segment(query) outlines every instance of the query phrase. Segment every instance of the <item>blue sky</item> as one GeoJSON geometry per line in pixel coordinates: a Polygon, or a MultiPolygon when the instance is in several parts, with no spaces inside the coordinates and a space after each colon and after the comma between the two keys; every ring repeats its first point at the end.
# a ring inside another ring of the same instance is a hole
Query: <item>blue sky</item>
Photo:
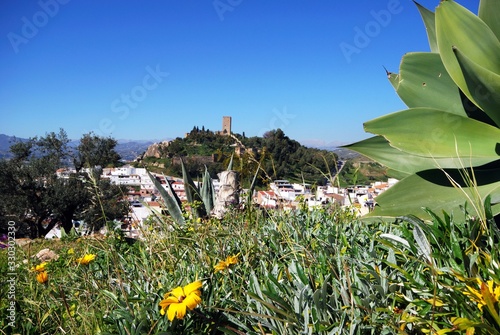
{"type": "MultiPolygon", "coordinates": [[[[0,2],[0,111],[2,118],[0,133],[22,137],[42,136],[49,132],[64,128],[71,139],[76,139],[89,132],[118,139],[159,140],[181,136],[196,126],[220,131],[223,116],[232,116],[233,131],[248,136],[260,136],[267,130],[280,128],[290,137],[310,146],[344,144],[370,137],[361,127],[364,121],[405,108],[387,80],[383,67],[397,73],[401,57],[408,51],[429,51],[425,29],[416,7],[411,0],[357,1],[307,0],[160,0],[143,1],[133,0],[59,0],[19,1],[9,0],[0,2]]],[[[479,0],[460,1],[476,14],[479,0]]],[[[420,0],[421,4],[433,11],[439,0],[420,0]]]]}

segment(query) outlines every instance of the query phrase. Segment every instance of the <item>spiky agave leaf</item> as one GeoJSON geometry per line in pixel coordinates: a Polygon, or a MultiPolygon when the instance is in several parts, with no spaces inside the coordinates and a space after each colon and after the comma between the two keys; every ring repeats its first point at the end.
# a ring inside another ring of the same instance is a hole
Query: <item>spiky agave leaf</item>
{"type": "Polygon", "coordinates": [[[399,74],[389,74],[395,77],[391,81],[398,95],[405,104],[410,108],[419,107],[430,107],[466,116],[458,88],[446,71],[444,66],[438,53],[418,52],[411,52],[404,55],[401,62],[399,70],[399,74]]]}
{"type": "MultiPolygon", "coordinates": [[[[496,125],[500,127],[500,101],[497,99],[488,99],[491,101],[496,101],[496,104],[482,104],[476,100],[478,94],[487,94],[487,92],[479,92],[483,87],[472,85],[468,82],[453,49],[461,50],[466,58],[471,62],[476,64],[488,71],[496,74],[500,74],[500,42],[495,34],[485,22],[471,12],[454,1],[446,0],[440,3],[436,10],[436,29],[439,51],[442,60],[448,73],[456,84],[465,95],[488,115],[491,119],[495,121],[496,125]]],[[[492,12],[498,12],[500,7],[497,3],[496,8],[492,8],[492,12]]],[[[498,91],[493,93],[498,96],[498,91]]]]}
{"type": "Polygon", "coordinates": [[[191,212],[194,217],[204,217],[207,215],[207,211],[204,206],[192,206],[196,202],[203,203],[201,193],[200,195],[200,190],[195,184],[193,180],[186,170],[183,160],[180,158],[183,177],[184,187],[185,192],[188,203],[191,204],[191,208],[191,212]]]}
{"type": "Polygon", "coordinates": [[[482,0],[480,6],[481,18],[451,0],[442,0],[434,15],[418,5],[428,31],[431,50],[438,53],[409,53],[403,57],[399,74],[388,73],[390,81],[401,98],[410,108],[405,111],[390,114],[365,123],[365,130],[378,136],[346,146],[351,149],[372,158],[391,169],[391,173],[400,176],[402,180],[377,198],[378,207],[369,215],[395,217],[404,214],[411,214],[426,217],[424,208],[430,208],[435,212],[456,210],[467,201],[478,207],[487,197],[491,198],[493,215],[500,214],[500,89],[500,43],[497,37],[500,30],[500,25],[496,19],[500,17],[500,7],[495,0],[482,0]],[[435,22],[435,30],[430,26],[435,22]],[[434,37],[437,49],[433,44],[434,37]]]}
{"type": "Polygon", "coordinates": [[[202,185],[200,189],[200,195],[206,210],[207,214],[211,212],[214,206],[215,200],[215,193],[211,176],[210,175],[206,166],[205,167],[205,172],[203,176],[202,185]]]}
{"type": "Polygon", "coordinates": [[[225,171],[229,171],[233,169],[233,164],[234,152],[231,156],[230,160],[228,164],[227,170],[225,171]]]}
{"type": "Polygon", "coordinates": [[[154,185],[158,190],[166,206],[168,211],[172,218],[177,224],[181,226],[185,224],[185,220],[181,210],[180,199],[179,199],[166,178],[165,177],[166,183],[166,190],[162,185],[148,170],[147,172],[154,185]]]}
{"type": "Polygon", "coordinates": [[[430,48],[431,52],[435,53],[439,52],[436,35],[435,24],[435,13],[422,6],[418,3],[414,1],[416,5],[424,22],[427,33],[430,48]]]}

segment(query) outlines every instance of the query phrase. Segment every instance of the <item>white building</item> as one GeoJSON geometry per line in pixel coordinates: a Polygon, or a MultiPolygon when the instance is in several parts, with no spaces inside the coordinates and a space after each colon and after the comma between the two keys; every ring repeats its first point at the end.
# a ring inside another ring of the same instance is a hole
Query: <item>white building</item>
{"type": "Polygon", "coordinates": [[[289,182],[288,180],[274,180],[270,185],[271,190],[275,193],[278,198],[281,199],[289,201],[294,201],[296,196],[296,194],[293,186],[289,182]]]}

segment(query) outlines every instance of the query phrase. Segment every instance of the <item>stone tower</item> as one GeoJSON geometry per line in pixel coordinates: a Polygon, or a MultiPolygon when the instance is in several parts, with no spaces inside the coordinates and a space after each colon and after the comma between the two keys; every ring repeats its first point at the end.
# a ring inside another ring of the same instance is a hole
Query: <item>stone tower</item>
{"type": "Polygon", "coordinates": [[[222,129],[221,134],[226,135],[230,135],[231,133],[231,117],[229,116],[223,116],[222,125],[222,129]]]}

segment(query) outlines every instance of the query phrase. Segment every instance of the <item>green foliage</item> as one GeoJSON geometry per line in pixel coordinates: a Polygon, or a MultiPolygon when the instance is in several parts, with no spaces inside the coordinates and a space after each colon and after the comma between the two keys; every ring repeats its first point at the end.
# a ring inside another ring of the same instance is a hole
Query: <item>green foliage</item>
{"type": "Polygon", "coordinates": [[[42,237],[46,235],[58,222],[67,233],[72,228],[74,219],[85,220],[90,227],[98,230],[106,221],[122,217],[127,213],[128,207],[126,203],[120,200],[123,196],[123,189],[103,180],[97,182],[99,171],[93,164],[105,165],[116,163],[118,157],[114,149],[116,141],[87,134],[82,137],[80,144],[76,149],[70,147],[66,133],[61,129],[59,133],[50,133],[43,137],[38,137],[14,143],[11,147],[12,160],[0,160],[0,232],[6,231],[7,218],[16,222],[18,236],[42,237]],[[69,167],[72,163],[76,163],[76,171],[61,179],[56,173],[57,169],[69,167]],[[89,168],[83,171],[83,167],[89,168]]]}
{"type": "Polygon", "coordinates": [[[159,192],[168,211],[174,222],[179,225],[184,225],[185,221],[184,216],[182,210],[182,205],[180,200],[173,189],[168,180],[164,177],[166,181],[166,187],[164,188],[159,180],[153,175],[148,171],[148,175],[153,182],[155,187],[159,192]]]}
{"type": "Polygon", "coordinates": [[[359,159],[353,160],[346,160],[339,174],[338,178],[341,186],[346,187],[357,185],[368,185],[375,181],[382,181],[387,180],[386,169],[379,164],[374,162],[370,162],[362,161],[359,159]]]}
{"type": "MultiPolygon", "coordinates": [[[[287,179],[294,181],[323,185],[327,181],[321,172],[331,170],[332,174],[336,174],[339,162],[336,155],[330,151],[304,147],[298,142],[287,137],[281,129],[269,131],[261,137],[246,137],[235,134],[228,136],[219,135],[212,132],[195,128],[184,138],[177,138],[163,148],[162,157],[183,157],[186,171],[192,179],[203,175],[206,166],[211,176],[215,177],[219,171],[226,169],[232,161],[232,168],[238,172],[240,177],[240,184],[247,188],[255,170],[260,166],[261,174],[255,183],[256,187],[266,185],[273,179],[287,179]],[[234,150],[235,143],[246,150],[240,155],[235,157],[234,150]],[[202,163],[199,159],[212,155],[216,159],[211,163],[202,163]]],[[[163,172],[169,175],[182,176],[181,164],[173,164],[167,163],[163,172]]],[[[152,163],[157,162],[157,159],[146,158],[143,163],[152,169],[152,163]]]]}
{"type": "Polygon", "coordinates": [[[114,149],[117,144],[117,140],[110,138],[106,138],[98,136],[92,133],[88,133],[83,135],[77,148],[76,154],[73,160],[74,165],[77,171],[81,170],[81,168],[93,168],[97,166],[105,167],[108,165],[115,166],[119,165],[120,156],[118,154],[114,149]]]}
{"type": "Polygon", "coordinates": [[[431,224],[412,216],[404,217],[393,223],[359,221],[349,210],[330,208],[312,211],[276,212],[256,211],[251,221],[239,212],[231,212],[222,220],[187,220],[184,226],[172,226],[156,219],[148,220],[141,228],[142,240],[130,240],[119,230],[110,229],[108,236],[69,237],[62,241],[36,240],[23,247],[15,247],[15,270],[8,268],[8,250],[0,251],[0,271],[5,274],[14,271],[16,279],[15,292],[16,330],[7,325],[9,276],[2,276],[0,286],[0,328],[3,334],[19,333],[26,334],[280,334],[429,334],[462,333],[473,328],[476,334],[499,334],[500,326],[497,322],[500,297],[499,251],[496,245],[500,237],[487,202],[488,228],[485,232],[477,218],[464,211],[460,217],[445,215],[443,220],[430,211],[431,224]],[[171,322],[160,314],[159,303],[167,292],[197,280],[202,280],[201,304],[182,318],[171,322]],[[38,283],[33,267],[41,263],[32,255],[49,246],[60,257],[47,263],[48,283],[38,283]],[[92,253],[97,257],[87,265],[78,264],[77,259],[92,253]],[[222,263],[229,258],[235,261],[222,263]]]}
{"type": "Polygon", "coordinates": [[[500,214],[499,146],[500,130],[500,60],[500,43],[498,37],[498,19],[500,7],[492,1],[481,1],[478,17],[454,1],[448,0],[441,2],[434,13],[418,5],[427,29],[431,52],[408,53],[402,58],[399,74],[388,73],[389,79],[397,93],[409,109],[374,119],[364,124],[365,130],[378,136],[346,146],[388,167],[390,175],[402,180],[395,186],[377,198],[378,207],[368,215],[393,217],[406,213],[429,219],[429,214],[421,209],[428,206],[433,212],[445,211],[454,212],[467,201],[485,222],[485,213],[480,210],[487,196],[491,197],[493,214],[500,214]]]}
{"type": "MultiPolygon", "coordinates": [[[[189,175],[185,167],[183,160],[181,158],[181,163],[184,186],[184,190],[186,194],[188,204],[190,207],[192,216],[195,218],[206,218],[211,212],[213,208],[216,196],[211,177],[206,169],[203,177],[202,184],[198,187],[189,175]]],[[[160,182],[148,171],[148,175],[153,182],[155,186],[159,191],[169,213],[176,224],[181,225],[185,225],[186,221],[185,216],[182,209],[182,205],[180,200],[171,186],[168,180],[166,180],[166,187],[164,188],[160,182]]]]}

